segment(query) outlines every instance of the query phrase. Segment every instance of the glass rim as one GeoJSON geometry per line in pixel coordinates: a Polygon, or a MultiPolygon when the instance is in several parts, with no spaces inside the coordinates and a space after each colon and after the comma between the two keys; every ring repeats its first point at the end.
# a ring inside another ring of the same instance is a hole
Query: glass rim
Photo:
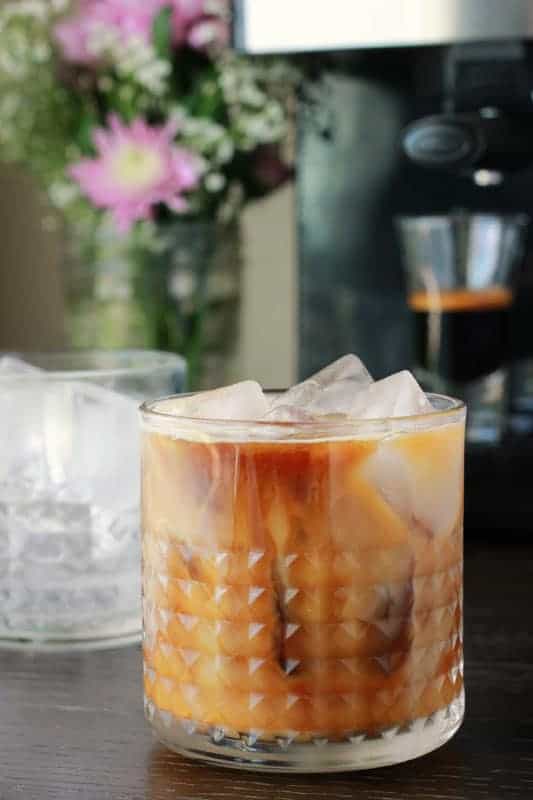
{"type": "Polygon", "coordinates": [[[89,349],[81,349],[42,351],[2,350],[0,356],[9,356],[18,358],[32,366],[37,366],[40,360],[43,364],[56,362],[56,369],[48,369],[44,365],[38,376],[32,372],[17,371],[0,374],[0,382],[28,381],[33,380],[45,381],[58,380],[78,380],[113,377],[124,377],[151,374],[160,370],[167,370],[172,367],[178,367],[185,372],[186,368],[186,361],[181,355],[163,351],[136,348],[120,349],[89,349]],[[109,360],[109,365],[90,368],[71,368],[67,366],[59,367],[60,363],[66,364],[70,361],[75,364],[76,360],[91,359],[109,360]],[[139,363],[129,365],[122,363],[128,358],[137,359],[139,363]]]}
{"type": "MultiPolygon", "coordinates": [[[[436,408],[430,412],[400,417],[379,417],[368,419],[355,418],[331,419],[326,418],[301,421],[237,420],[181,416],[157,409],[158,404],[171,400],[192,397],[201,392],[180,393],[144,402],[139,409],[142,421],[155,423],[159,432],[172,434],[181,429],[186,431],[203,430],[226,435],[235,430],[245,430],[247,434],[256,433],[265,435],[264,441],[272,440],[268,433],[275,431],[288,441],[294,441],[295,434],[308,434],[310,438],[347,438],[366,433],[395,432],[399,433],[432,428],[452,422],[463,421],[466,415],[466,404],[461,400],[445,395],[434,393],[426,393],[426,397],[443,402],[444,408],[436,408]]],[[[280,393],[275,390],[265,390],[265,394],[270,395],[280,393]]]]}
{"type": "Polygon", "coordinates": [[[525,212],[504,212],[500,213],[496,211],[491,212],[470,210],[458,210],[447,213],[423,214],[418,215],[414,214],[396,215],[393,220],[397,226],[401,226],[405,224],[411,225],[422,224],[445,224],[458,220],[463,220],[472,221],[477,219],[507,222],[513,221],[515,223],[526,226],[531,222],[531,217],[525,212]]]}

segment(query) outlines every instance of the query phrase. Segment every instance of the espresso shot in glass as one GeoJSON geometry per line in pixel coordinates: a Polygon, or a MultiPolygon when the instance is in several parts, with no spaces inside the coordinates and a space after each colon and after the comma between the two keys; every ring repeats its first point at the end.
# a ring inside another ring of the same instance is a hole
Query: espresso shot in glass
{"type": "Polygon", "coordinates": [[[511,313],[514,297],[514,275],[521,261],[528,220],[525,216],[456,213],[446,216],[405,217],[398,220],[408,284],[407,302],[413,314],[415,374],[427,390],[460,397],[467,402],[469,409],[468,439],[472,441],[493,443],[500,440],[505,429],[508,402],[511,325],[511,313]]]}
{"type": "Polygon", "coordinates": [[[144,681],[146,715],[160,741],[184,755],[222,765],[272,771],[322,772],[379,767],[418,757],[444,744],[459,728],[464,714],[462,623],[464,404],[435,394],[424,414],[373,420],[327,418],[297,422],[244,421],[181,416],[182,398],[170,398],[145,404],[142,410],[143,444],[142,490],[143,502],[144,681]]]}

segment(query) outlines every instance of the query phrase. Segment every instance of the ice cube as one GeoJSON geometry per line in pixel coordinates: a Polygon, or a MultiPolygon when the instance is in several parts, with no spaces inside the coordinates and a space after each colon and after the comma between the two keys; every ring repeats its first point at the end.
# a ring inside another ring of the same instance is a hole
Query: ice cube
{"type": "Polygon", "coordinates": [[[264,416],[264,421],[271,422],[309,422],[317,419],[316,417],[301,407],[293,405],[280,405],[269,409],[268,413],[264,416]]]}
{"type": "Polygon", "coordinates": [[[200,393],[187,397],[178,397],[163,401],[157,405],[157,410],[178,416],[223,420],[244,420],[249,421],[262,419],[268,411],[268,403],[260,385],[254,381],[248,380],[236,384],[200,393]]]}
{"type": "Polygon", "coordinates": [[[329,365],[303,382],[296,385],[274,400],[271,406],[272,411],[281,406],[288,408],[302,408],[312,416],[348,413],[358,392],[372,384],[372,378],[359,358],[352,354],[348,354],[329,365]]]}
{"type": "Polygon", "coordinates": [[[409,371],[405,370],[367,386],[358,393],[347,412],[350,417],[361,419],[376,419],[412,416],[432,412],[433,408],[415,379],[409,371]]]}
{"type": "Polygon", "coordinates": [[[136,401],[91,383],[48,380],[12,382],[0,395],[0,445],[3,456],[0,462],[0,499],[5,502],[26,503],[43,500],[73,503],[88,503],[109,508],[128,508],[138,503],[139,441],[136,401]]]}
{"type": "Polygon", "coordinates": [[[36,378],[43,371],[16,356],[10,355],[0,356],[0,376],[3,377],[13,374],[17,375],[28,374],[35,374],[36,378]]]}
{"type": "Polygon", "coordinates": [[[83,501],[97,507],[119,511],[136,507],[139,499],[140,443],[138,429],[138,409],[136,400],[94,384],[79,382],[58,382],[50,386],[44,405],[43,429],[48,477],[57,488],[61,487],[61,498],[68,501],[83,501]]]}
{"type": "Polygon", "coordinates": [[[433,430],[383,440],[372,455],[361,465],[361,475],[374,485],[387,504],[410,526],[416,524],[427,532],[437,536],[449,533],[460,518],[462,507],[464,477],[463,454],[463,443],[464,431],[460,425],[444,425],[433,430]]]}
{"type": "Polygon", "coordinates": [[[364,386],[374,382],[370,374],[359,357],[353,354],[347,354],[324,368],[307,380],[314,380],[320,387],[325,389],[333,384],[344,381],[351,381],[364,386]]]}

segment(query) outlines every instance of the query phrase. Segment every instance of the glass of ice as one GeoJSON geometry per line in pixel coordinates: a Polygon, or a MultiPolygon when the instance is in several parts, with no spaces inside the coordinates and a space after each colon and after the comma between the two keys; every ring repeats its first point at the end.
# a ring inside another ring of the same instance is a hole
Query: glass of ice
{"type": "Polygon", "coordinates": [[[150,395],[183,390],[185,369],[183,360],[176,355],[145,351],[0,355],[0,641],[13,645],[14,640],[52,644],[82,642],[84,646],[139,637],[141,628],[140,597],[139,452],[138,405],[150,395]]]}
{"type": "Polygon", "coordinates": [[[207,394],[152,402],[143,406],[144,687],[146,715],[160,740],[181,753],[222,765],[277,771],[336,771],[382,766],[418,757],[445,743],[461,725],[464,709],[462,641],[462,559],[463,469],[465,409],[462,403],[442,396],[422,394],[407,372],[361,389],[355,380],[357,419],[345,412],[316,415],[317,407],[338,406],[335,381],[324,392],[316,381],[293,388],[289,400],[265,395],[250,383],[207,394]],[[305,396],[306,409],[291,403],[305,396]],[[384,401],[382,384],[393,391],[384,401]]]}

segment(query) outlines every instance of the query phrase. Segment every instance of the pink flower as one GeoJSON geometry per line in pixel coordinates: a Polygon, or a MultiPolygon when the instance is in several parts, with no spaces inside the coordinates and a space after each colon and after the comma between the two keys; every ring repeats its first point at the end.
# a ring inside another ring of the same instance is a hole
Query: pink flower
{"type": "Polygon", "coordinates": [[[227,43],[229,34],[227,20],[228,0],[221,0],[218,4],[221,13],[212,13],[211,8],[213,0],[80,0],[77,12],[55,26],[55,36],[66,60],[82,64],[92,64],[95,60],[95,55],[91,51],[91,40],[99,30],[111,30],[118,34],[120,40],[125,43],[135,36],[147,43],[151,42],[154,19],[164,6],[172,9],[172,34],[174,44],[181,46],[186,45],[198,49],[204,49],[208,46],[220,46],[227,43]]]}
{"type": "Polygon", "coordinates": [[[171,4],[173,8],[173,41],[178,45],[188,44],[192,48],[202,50],[210,46],[225,46],[229,40],[229,28],[227,20],[229,9],[228,0],[220,0],[218,4],[219,14],[212,14],[209,0],[172,0],[171,4]]]}
{"type": "Polygon", "coordinates": [[[192,49],[204,50],[212,46],[219,48],[229,45],[229,27],[227,22],[220,18],[211,17],[213,18],[204,18],[192,25],[189,30],[187,37],[187,42],[192,49]]]}
{"type": "Polygon", "coordinates": [[[82,0],[79,11],[76,15],[69,18],[57,24],[54,30],[55,39],[61,47],[64,58],[75,63],[91,63],[94,59],[88,49],[88,42],[94,22],[91,11],[94,4],[89,0],[82,0]]]}
{"type": "Polygon", "coordinates": [[[64,57],[69,61],[86,64],[95,61],[94,55],[90,50],[91,39],[99,29],[107,29],[118,33],[120,39],[125,43],[135,35],[147,43],[151,37],[154,18],[163,6],[168,5],[168,0],[81,0],[77,13],[58,24],[55,29],[55,36],[62,49],[64,57]]]}
{"type": "Polygon", "coordinates": [[[172,17],[173,35],[173,39],[176,44],[181,45],[187,43],[190,28],[204,17],[204,12],[205,0],[170,0],[173,12],[172,17]]]}
{"type": "Polygon", "coordinates": [[[98,153],[96,158],[82,160],[71,167],[70,174],[96,207],[110,210],[120,232],[127,232],[136,220],[152,218],[154,206],[164,204],[173,211],[181,213],[187,210],[188,205],[183,193],[197,187],[200,175],[200,167],[197,157],[189,151],[173,144],[176,125],[152,126],[139,117],[128,126],[121,122],[117,115],[110,115],[108,129],[96,129],[94,136],[94,143],[98,153]]]}

